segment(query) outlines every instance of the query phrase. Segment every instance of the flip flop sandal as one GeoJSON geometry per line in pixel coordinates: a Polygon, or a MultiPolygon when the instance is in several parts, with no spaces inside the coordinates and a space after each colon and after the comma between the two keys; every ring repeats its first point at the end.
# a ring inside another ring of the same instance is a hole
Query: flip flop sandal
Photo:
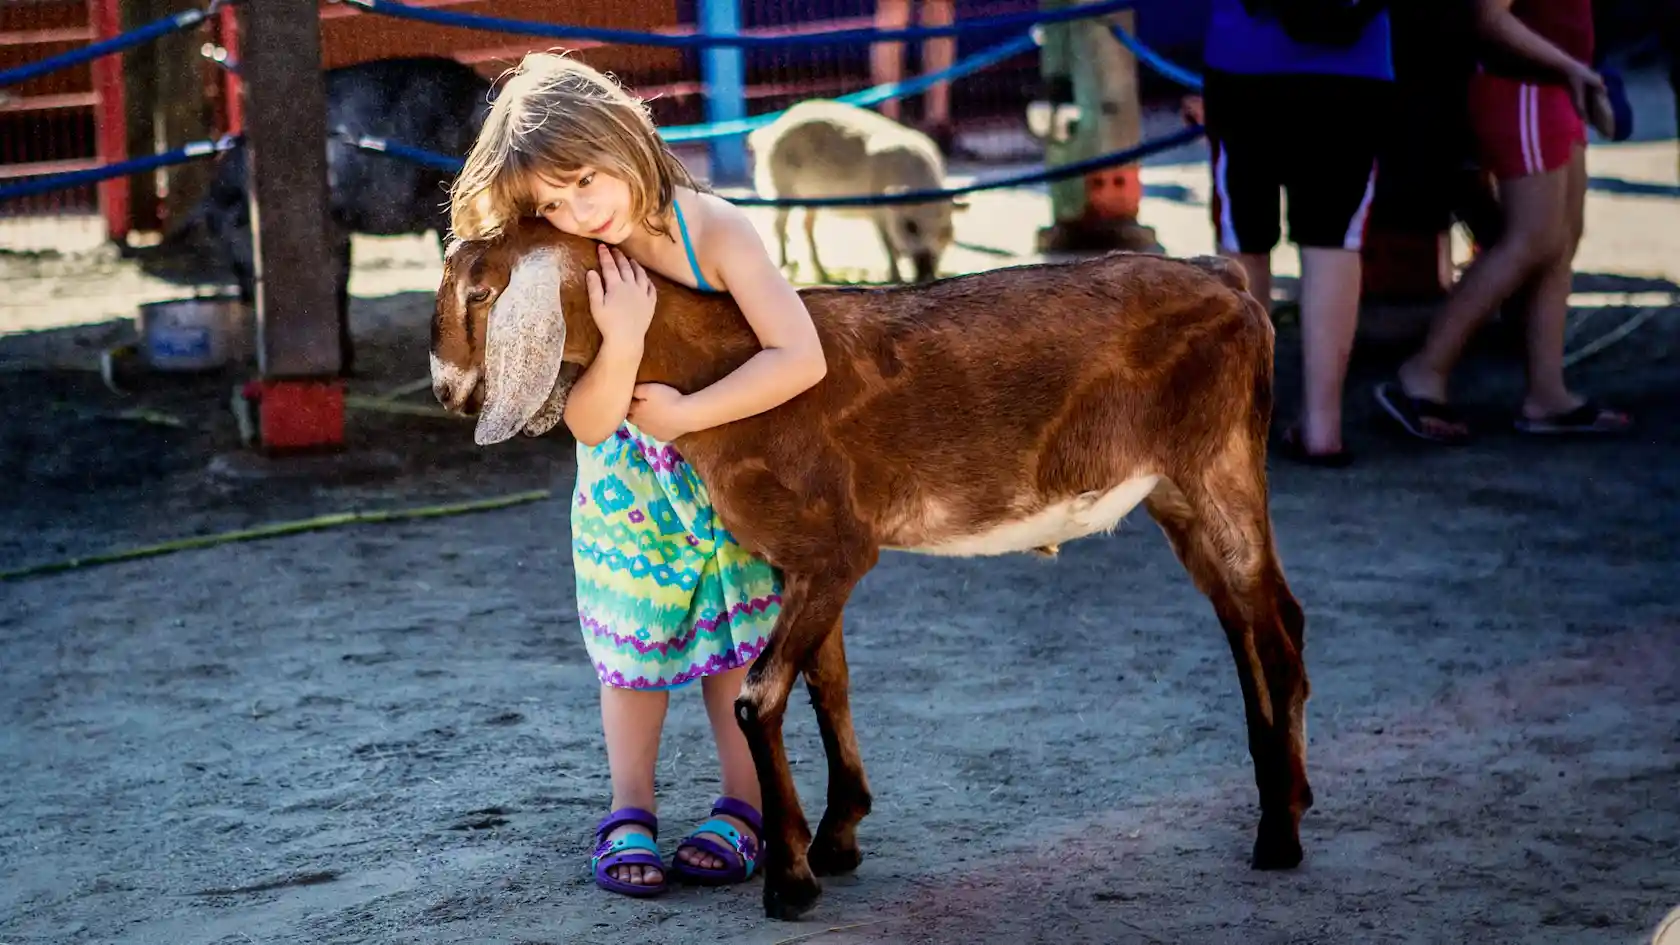
{"type": "Polygon", "coordinates": [[[596,828],[597,843],[591,859],[591,867],[596,884],[604,890],[634,897],[648,897],[666,891],[668,874],[655,842],[658,827],[656,815],[641,808],[625,807],[609,813],[596,828]],[[631,883],[614,878],[610,872],[616,866],[638,866],[657,868],[662,874],[661,882],[654,884],[631,883]],[[613,830],[626,825],[638,825],[648,828],[652,835],[636,833],[623,836],[615,840],[605,839],[613,830]]]}
{"type": "Polygon", "coordinates": [[[1542,418],[1530,418],[1519,414],[1514,424],[1518,431],[1532,435],[1617,435],[1627,432],[1631,427],[1631,422],[1594,401],[1588,400],[1572,410],[1542,418]]]}
{"type": "Polygon", "coordinates": [[[725,885],[744,881],[752,876],[762,851],[760,843],[755,837],[745,835],[717,815],[728,815],[741,820],[758,836],[762,836],[762,819],[759,812],[744,802],[726,796],[718,798],[711,811],[713,818],[699,825],[679,845],[678,850],[689,847],[725,861],[726,866],[720,869],[710,869],[691,865],[674,856],[670,868],[671,874],[685,881],[699,885],[725,885]],[[725,838],[726,846],[699,834],[712,834],[725,838]]]}
{"type": "Polygon", "coordinates": [[[1408,395],[1398,381],[1385,381],[1374,388],[1373,395],[1380,408],[1409,435],[1425,441],[1450,445],[1462,445],[1471,439],[1467,434],[1432,434],[1424,425],[1424,420],[1433,420],[1445,424],[1464,425],[1463,417],[1452,405],[1408,395]]]}
{"type": "Polygon", "coordinates": [[[1353,453],[1345,448],[1332,453],[1310,453],[1300,438],[1299,429],[1292,426],[1286,430],[1281,439],[1281,446],[1278,452],[1285,458],[1302,465],[1323,468],[1344,468],[1352,464],[1354,457],[1353,453]]]}

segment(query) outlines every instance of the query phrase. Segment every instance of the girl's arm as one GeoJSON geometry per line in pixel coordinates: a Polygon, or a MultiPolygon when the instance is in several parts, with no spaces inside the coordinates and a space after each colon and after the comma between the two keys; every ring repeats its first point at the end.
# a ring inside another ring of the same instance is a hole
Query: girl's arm
{"type": "Polygon", "coordinates": [[[562,417],[576,439],[589,447],[597,445],[613,434],[628,412],[643,351],[643,341],[655,304],[655,291],[644,269],[615,249],[598,246],[602,264],[600,271],[587,271],[586,284],[593,317],[604,338],[599,353],[570,390],[562,417]]]}
{"type": "Polygon", "coordinates": [[[1574,80],[1591,71],[1588,64],[1581,63],[1529,28],[1510,12],[1513,0],[1477,0],[1477,21],[1482,35],[1511,51],[1540,65],[1556,71],[1560,76],[1574,80]]]}
{"type": "Polygon", "coordinates": [[[625,340],[606,338],[595,358],[585,370],[569,392],[563,414],[564,421],[576,439],[587,446],[596,446],[613,434],[628,412],[642,354],[642,342],[638,339],[625,340]]]}
{"type": "Polygon", "coordinates": [[[787,401],[818,383],[826,374],[827,365],[816,329],[800,296],[771,261],[761,238],[743,213],[731,205],[714,205],[705,224],[706,255],[718,262],[716,269],[758,338],[762,350],[726,377],[683,398],[683,426],[691,433],[761,413],[787,401]]]}

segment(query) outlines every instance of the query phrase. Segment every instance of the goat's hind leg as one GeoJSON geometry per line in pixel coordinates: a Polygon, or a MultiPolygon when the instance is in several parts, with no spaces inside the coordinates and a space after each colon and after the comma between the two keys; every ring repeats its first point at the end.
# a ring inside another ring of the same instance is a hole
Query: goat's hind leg
{"type": "Polygon", "coordinates": [[[849,702],[849,672],[844,649],[843,626],[837,624],[815,653],[805,676],[824,747],[828,768],[827,805],[808,854],[808,863],[816,876],[848,874],[862,861],[856,838],[857,825],[871,810],[872,798],[853,726],[849,702]]]}
{"type": "Polygon", "coordinates": [[[1285,580],[1272,537],[1262,472],[1257,477],[1227,466],[1182,489],[1165,479],[1145,503],[1199,589],[1211,600],[1234,657],[1244,699],[1250,749],[1261,806],[1261,819],[1251,861],[1255,869],[1288,869],[1298,865],[1303,856],[1299,835],[1299,820],[1314,801],[1306,773],[1305,705],[1310,689],[1303,659],[1304,613],[1285,580]]]}

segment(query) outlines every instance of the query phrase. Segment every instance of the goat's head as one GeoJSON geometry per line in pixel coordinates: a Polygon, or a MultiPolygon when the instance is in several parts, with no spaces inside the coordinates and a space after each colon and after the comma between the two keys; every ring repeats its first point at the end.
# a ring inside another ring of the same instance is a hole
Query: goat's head
{"type": "Polygon", "coordinates": [[[591,255],[593,242],[565,234],[541,221],[524,221],[491,240],[452,241],[445,252],[443,278],[438,289],[430,340],[430,361],[434,395],[447,410],[478,417],[474,442],[483,446],[501,442],[519,433],[538,437],[559,423],[576,372],[562,368],[569,353],[574,363],[584,363],[590,355],[580,346],[587,341],[567,331],[568,307],[590,322],[581,259],[591,255]],[[574,335],[572,350],[568,352],[568,334],[574,335]]]}
{"type": "MultiPolygon", "coordinates": [[[[937,266],[954,239],[953,215],[968,206],[956,201],[888,205],[880,216],[896,250],[912,259],[915,282],[926,282],[937,278],[937,266]]],[[[888,195],[904,192],[911,188],[899,185],[887,189],[888,195]]]]}

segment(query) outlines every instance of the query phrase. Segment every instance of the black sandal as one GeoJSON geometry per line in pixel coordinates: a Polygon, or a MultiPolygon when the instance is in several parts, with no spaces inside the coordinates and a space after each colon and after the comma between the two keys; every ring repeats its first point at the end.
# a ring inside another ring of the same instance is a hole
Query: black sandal
{"type": "Polygon", "coordinates": [[[1313,453],[1308,451],[1300,438],[1298,427],[1291,426],[1283,433],[1279,454],[1293,462],[1303,465],[1320,468],[1344,468],[1350,465],[1354,459],[1353,453],[1344,447],[1336,452],[1326,453],[1313,453]]]}
{"type": "Polygon", "coordinates": [[[1514,424],[1518,431],[1530,435],[1618,435],[1628,432],[1632,426],[1631,418],[1589,399],[1574,409],[1542,418],[1530,418],[1519,413],[1514,424]]]}
{"type": "Polygon", "coordinates": [[[1425,420],[1433,420],[1441,424],[1468,426],[1459,411],[1452,405],[1424,398],[1414,397],[1406,393],[1399,381],[1387,381],[1377,385],[1373,391],[1374,399],[1383,410],[1403,431],[1420,440],[1448,445],[1463,445],[1470,440],[1469,434],[1438,434],[1429,432],[1424,425],[1425,420]]]}

